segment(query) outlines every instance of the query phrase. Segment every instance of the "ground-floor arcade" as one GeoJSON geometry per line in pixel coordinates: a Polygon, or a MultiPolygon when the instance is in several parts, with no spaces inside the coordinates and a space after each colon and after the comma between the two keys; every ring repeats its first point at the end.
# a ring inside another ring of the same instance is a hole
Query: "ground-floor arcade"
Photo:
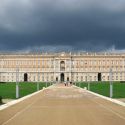
{"type": "MultiPolygon", "coordinates": [[[[96,73],[88,72],[38,72],[40,73],[36,72],[20,72],[18,73],[19,81],[22,82],[35,82],[39,81],[44,82],[59,82],[70,81],[74,82],[89,81],[109,81],[110,79],[110,74],[105,72],[94,72],[96,73]]],[[[0,82],[14,82],[16,81],[17,73],[15,72],[1,72],[0,75],[0,82]]],[[[116,73],[112,73],[112,81],[125,81],[125,73],[120,73],[114,72],[116,73]]]]}

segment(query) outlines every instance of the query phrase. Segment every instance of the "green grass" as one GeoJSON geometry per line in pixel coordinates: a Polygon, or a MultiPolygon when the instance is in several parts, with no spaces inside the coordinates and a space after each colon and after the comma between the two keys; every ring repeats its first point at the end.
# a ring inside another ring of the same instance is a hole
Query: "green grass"
{"type": "MultiPolygon", "coordinates": [[[[16,92],[16,83],[0,83],[0,97],[1,95],[3,99],[9,98],[10,99],[15,99],[16,97],[15,98],[16,92]]],[[[26,95],[30,94],[36,91],[37,91],[37,84],[35,83],[30,83],[22,82],[24,83],[19,83],[19,88],[20,94],[19,92],[20,97],[22,97],[26,95]]],[[[38,88],[43,89],[41,88],[46,87],[46,83],[39,83],[39,85],[40,87],[38,88]]],[[[51,84],[47,83],[47,87],[48,86],[51,84]]]]}
{"type": "MultiPolygon", "coordinates": [[[[5,99],[6,98],[15,99],[16,92],[15,88],[16,90],[16,83],[0,83],[0,96],[5,99]]],[[[108,97],[109,97],[109,91],[110,87],[109,82],[93,82],[91,83],[90,84],[90,90],[92,91],[108,97]]],[[[20,95],[20,97],[22,97],[29,94],[34,92],[37,91],[37,84],[35,83],[19,83],[20,95]]],[[[113,98],[125,98],[125,83],[115,82],[113,82],[113,98]]],[[[80,85],[80,87],[85,88],[83,87],[88,87],[88,84],[84,82],[80,83],[75,84],[78,86],[80,85]]],[[[40,83],[40,89],[41,89],[46,86],[46,83],[40,83]]],[[[47,87],[48,86],[51,84],[47,83],[47,87]]]]}
{"type": "MultiPolygon", "coordinates": [[[[109,97],[110,93],[110,86],[109,82],[93,82],[91,83],[90,84],[90,91],[92,91],[99,94],[109,97]]],[[[125,98],[125,83],[115,82],[113,82],[113,98],[125,98]]],[[[75,85],[82,87],[82,88],[87,87],[88,89],[88,84],[84,82],[85,83],[78,83],[75,85]]]]}

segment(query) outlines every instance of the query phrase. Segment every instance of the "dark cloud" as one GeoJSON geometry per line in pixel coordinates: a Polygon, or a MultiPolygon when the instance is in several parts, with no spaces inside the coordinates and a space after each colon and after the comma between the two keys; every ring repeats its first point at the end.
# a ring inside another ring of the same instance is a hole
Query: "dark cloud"
{"type": "Polygon", "coordinates": [[[104,1],[96,0],[41,0],[3,0],[0,5],[0,50],[20,50],[31,49],[36,48],[34,49],[40,48],[46,50],[50,49],[55,50],[77,50],[96,51],[100,51],[107,50],[111,48],[121,49],[125,49],[125,41],[124,43],[125,37],[125,11],[124,7],[125,5],[125,1],[121,0],[120,1],[106,0],[104,1]]]}

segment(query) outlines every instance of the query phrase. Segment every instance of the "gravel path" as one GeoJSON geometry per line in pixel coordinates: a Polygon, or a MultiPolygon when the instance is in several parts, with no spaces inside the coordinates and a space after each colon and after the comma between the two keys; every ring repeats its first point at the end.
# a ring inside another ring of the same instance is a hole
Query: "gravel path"
{"type": "Polygon", "coordinates": [[[125,107],[121,106],[105,100],[89,93],[85,90],[81,91],[81,90],[73,86],[66,87],[62,84],[58,84],[60,85],[54,85],[35,95],[30,98],[23,101],[4,110],[0,111],[0,125],[125,125],[125,107]]]}

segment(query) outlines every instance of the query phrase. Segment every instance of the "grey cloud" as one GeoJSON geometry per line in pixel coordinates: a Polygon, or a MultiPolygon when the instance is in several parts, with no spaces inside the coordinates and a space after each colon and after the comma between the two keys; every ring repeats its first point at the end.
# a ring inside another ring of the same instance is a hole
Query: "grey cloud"
{"type": "Polygon", "coordinates": [[[124,43],[125,37],[125,11],[124,7],[125,5],[125,1],[121,0],[117,1],[111,0],[100,1],[100,0],[45,0],[5,0],[3,1],[1,0],[0,9],[0,49],[3,50],[24,50],[24,49],[41,47],[41,49],[46,50],[50,49],[55,51],[54,47],[58,48],[62,50],[67,50],[68,47],[70,51],[71,50],[76,50],[97,51],[106,50],[114,45],[118,49],[125,49],[125,41],[124,43]]]}

